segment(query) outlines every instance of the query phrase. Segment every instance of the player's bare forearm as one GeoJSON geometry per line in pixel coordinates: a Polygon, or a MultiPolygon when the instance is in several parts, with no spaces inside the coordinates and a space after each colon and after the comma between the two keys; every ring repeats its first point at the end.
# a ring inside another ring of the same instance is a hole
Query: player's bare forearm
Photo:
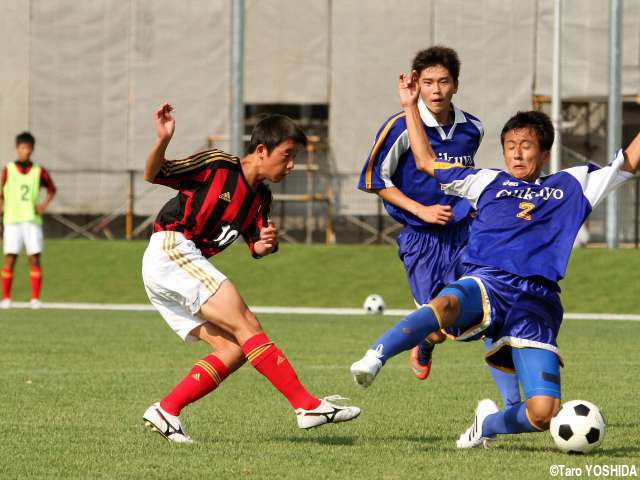
{"type": "Polygon", "coordinates": [[[640,132],[639,132],[629,146],[624,150],[625,161],[621,168],[621,169],[632,173],[636,173],[640,165],[640,132]]]}
{"type": "Polygon", "coordinates": [[[390,187],[377,190],[376,192],[380,198],[393,205],[415,215],[421,205],[421,204],[408,197],[396,187],[390,187]]]}
{"type": "Polygon", "coordinates": [[[162,166],[166,160],[165,156],[168,145],[170,141],[170,137],[168,138],[158,138],[148,154],[145,165],[144,172],[144,179],[149,182],[153,182],[153,181],[161,170],[162,166]]]}
{"type": "Polygon", "coordinates": [[[422,122],[417,104],[404,106],[406,117],[407,129],[412,152],[416,161],[416,165],[419,170],[426,173],[431,176],[434,176],[434,171],[436,155],[431,146],[424,130],[422,126],[422,122]]]}
{"type": "Polygon", "coordinates": [[[166,160],[165,157],[167,147],[173,135],[175,128],[175,120],[172,115],[173,108],[170,104],[165,102],[158,108],[154,114],[154,124],[157,135],[157,139],[150,152],[145,163],[144,176],[146,181],[152,182],[158,174],[162,166],[166,160]]]}
{"type": "Polygon", "coordinates": [[[453,217],[452,208],[448,205],[424,205],[408,197],[396,187],[391,187],[378,190],[376,193],[385,201],[412,214],[427,223],[443,225],[447,224],[453,217]]]}
{"type": "Polygon", "coordinates": [[[38,215],[42,215],[45,211],[53,199],[55,195],[56,194],[52,192],[48,192],[46,197],[45,198],[41,203],[37,205],[36,210],[38,214],[38,215]]]}

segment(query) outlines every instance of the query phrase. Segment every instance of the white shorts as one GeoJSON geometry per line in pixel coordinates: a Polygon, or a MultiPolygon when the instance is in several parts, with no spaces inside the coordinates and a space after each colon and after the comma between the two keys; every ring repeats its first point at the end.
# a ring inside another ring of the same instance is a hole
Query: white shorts
{"type": "Polygon", "coordinates": [[[43,252],[43,234],[41,225],[33,222],[19,222],[21,223],[4,224],[3,245],[5,255],[19,255],[24,247],[26,251],[27,255],[34,255],[43,252]]]}
{"type": "Polygon", "coordinates": [[[192,241],[188,240],[179,232],[168,231],[153,233],[143,257],[142,273],[145,289],[152,304],[159,312],[174,332],[186,342],[198,340],[189,334],[192,330],[206,321],[197,316],[202,306],[217,290],[227,277],[216,269],[202,254],[192,241]]]}

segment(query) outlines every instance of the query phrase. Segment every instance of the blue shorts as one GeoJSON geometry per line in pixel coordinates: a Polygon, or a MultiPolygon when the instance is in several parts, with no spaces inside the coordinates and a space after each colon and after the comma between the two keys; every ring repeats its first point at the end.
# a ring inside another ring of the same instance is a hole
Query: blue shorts
{"type": "Polygon", "coordinates": [[[561,365],[562,363],[556,341],[562,320],[563,310],[559,296],[559,289],[556,284],[542,280],[523,278],[492,267],[468,266],[463,277],[452,285],[447,286],[443,293],[455,294],[461,300],[461,315],[454,325],[446,329],[448,334],[459,341],[475,340],[484,335],[492,341],[485,355],[487,363],[494,367],[511,373],[515,371],[512,350],[516,348],[533,348],[547,350],[557,355],[561,365]],[[474,282],[479,287],[475,293],[464,296],[459,288],[473,291],[474,282]],[[456,284],[461,286],[455,291],[456,284]]]}
{"type": "Polygon", "coordinates": [[[464,247],[467,243],[471,219],[466,219],[446,228],[431,228],[419,229],[409,226],[405,226],[397,237],[400,258],[403,263],[412,294],[417,305],[423,305],[433,298],[446,285],[456,280],[464,269],[460,259],[464,247]]]}

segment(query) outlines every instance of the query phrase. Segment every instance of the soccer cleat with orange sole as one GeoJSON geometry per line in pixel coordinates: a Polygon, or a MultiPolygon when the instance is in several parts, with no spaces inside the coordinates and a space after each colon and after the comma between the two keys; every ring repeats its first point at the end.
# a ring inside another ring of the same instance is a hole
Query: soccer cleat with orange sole
{"type": "Polygon", "coordinates": [[[416,378],[423,380],[427,379],[430,374],[432,362],[432,358],[429,358],[429,361],[425,364],[420,363],[420,351],[419,353],[420,346],[418,345],[411,350],[410,355],[410,366],[416,378]]]}

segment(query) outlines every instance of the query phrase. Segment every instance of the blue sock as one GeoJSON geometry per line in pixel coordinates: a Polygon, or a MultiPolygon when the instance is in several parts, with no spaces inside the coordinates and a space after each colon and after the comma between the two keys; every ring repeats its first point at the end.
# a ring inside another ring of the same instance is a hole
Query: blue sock
{"type": "Polygon", "coordinates": [[[514,406],[490,415],[485,418],[482,427],[482,437],[492,437],[498,434],[511,434],[540,431],[532,425],[526,414],[526,402],[520,402],[514,406]]]}
{"type": "Polygon", "coordinates": [[[381,356],[379,357],[383,364],[390,358],[404,351],[412,348],[424,339],[429,334],[441,328],[434,310],[429,306],[424,306],[410,314],[382,335],[370,348],[378,351],[381,356]]]}
{"type": "MultiPolygon", "coordinates": [[[[493,367],[489,367],[490,372],[494,382],[498,389],[502,399],[504,407],[508,408],[520,403],[521,399],[519,385],[517,375],[504,372],[493,367]]],[[[489,349],[493,342],[489,339],[485,339],[485,350],[489,350],[489,349]]]]}

